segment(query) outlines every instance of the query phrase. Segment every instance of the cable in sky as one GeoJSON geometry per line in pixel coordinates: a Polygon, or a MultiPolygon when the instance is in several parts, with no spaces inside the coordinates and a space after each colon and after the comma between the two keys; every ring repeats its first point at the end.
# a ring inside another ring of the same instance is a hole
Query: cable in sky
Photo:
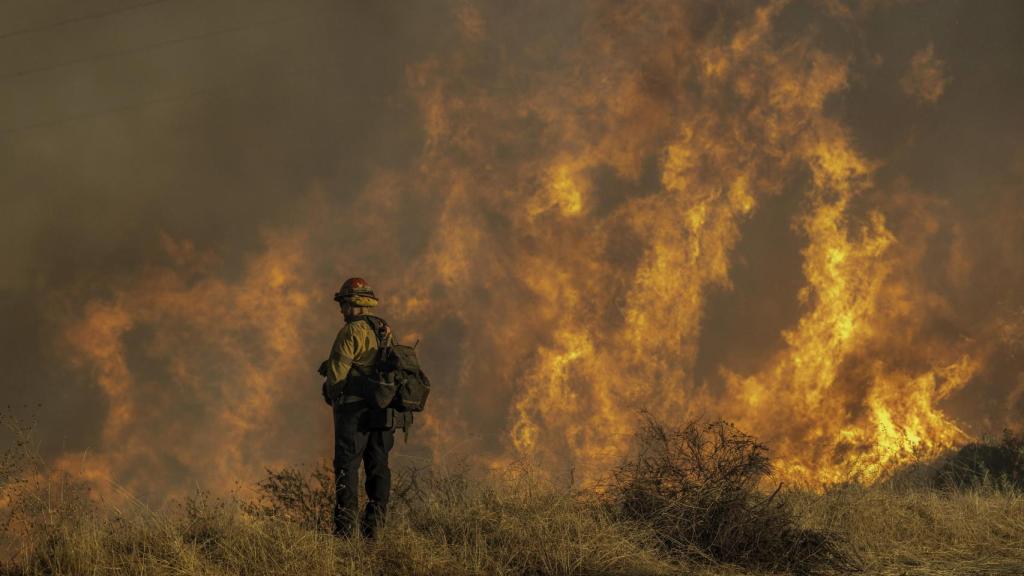
{"type": "Polygon", "coordinates": [[[45,26],[31,28],[27,28],[3,33],[0,33],[0,40],[41,31],[47,30],[74,23],[103,18],[118,14],[132,11],[156,4],[165,3],[174,0],[149,0],[149,1],[136,4],[128,7],[89,14],[51,23],[45,26]]]}

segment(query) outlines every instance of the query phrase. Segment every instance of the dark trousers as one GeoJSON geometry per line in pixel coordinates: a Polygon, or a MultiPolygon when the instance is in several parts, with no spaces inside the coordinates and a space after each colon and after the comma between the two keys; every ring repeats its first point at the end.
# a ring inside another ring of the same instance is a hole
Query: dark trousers
{"type": "Polygon", "coordinates": [[[351,533],[358,516],[358,476],[360,461],[364,464],[367,502],[361,525],[364,536],[373,537],[384,522],[390,493],[391,475],[387,457],[394,444],[394,430],[371,429],[371,409],[366,402],[360,401],[343,404],[339,402],[334,407],[335,450],[334,454],[335,488],[336,501],[333,518],[336,534],[347,535],[351,533]]]}

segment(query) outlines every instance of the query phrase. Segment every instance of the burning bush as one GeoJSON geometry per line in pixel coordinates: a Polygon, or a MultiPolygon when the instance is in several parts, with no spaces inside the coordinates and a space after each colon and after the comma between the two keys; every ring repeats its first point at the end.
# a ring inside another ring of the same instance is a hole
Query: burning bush
{"type": "Polygon", "coordinates": [[[728,423],[720,421],[708,423],[691,422],[680,428],[668,428],[648,416],[638,432],[636,453],[615,470],[604,491],[605,502],[619,519],[643,522],[653,527],[665,551],[679,558],[732,563],[753,568],[800,573],[852,569],[854,562],[841,548],[837,536],[831,533],[802,528],[794,511],[777,489],[768,496],[757,490],[771,472],[766,447],[728,423]]]}

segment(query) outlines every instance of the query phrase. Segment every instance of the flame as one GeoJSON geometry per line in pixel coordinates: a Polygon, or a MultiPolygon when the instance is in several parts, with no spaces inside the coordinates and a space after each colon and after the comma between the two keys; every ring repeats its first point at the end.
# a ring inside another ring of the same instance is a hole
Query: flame
{"type": "Polygon", "coordinates": [[[496,332],[469,336],[487,358],[489,346],[518,361],[491,370],[494,389],[511,388],[507,446],[516,453],[579,466],[585,475],[598,475],[620,456],[639,407],[665,418],[711,412],[726,415],[773,443],[783,477],[800,481],[838,481],[857,471],[869,478],[915,454],[948,446],[966,436],[937,404],[952,391],[967,385],[980,360],[959,350],[938,350],[925,360],[931,368],[910,373],[876,351],[896,322],[916,325],[927,311],[914,304],[900,271],[899,242],[880,211],[870,211],[864,224],[851,224],[851,203],[869,189],[876,165],[857,152],[845,128],[823,112],[828,97],[847,87],[846,62],[800,41],[776,48],[773,21],[787,3],[773,2],[756,11],[731,37],[689,38],[668,24],[689,16],[678,7],[655,2],[661,21],[651,21],[627,8],[598,4],[592,17],[597,21],[570,65],[574,75],[563,84],[504,96],[512,117],[502,115],[490,93],[475,100],[449,84],[465,61],[456,56],[447,75],[434,62],[416,85],[429,135],[422,169],[430,189],[446,191],[439,233],[431,245],[432,276],[455,301],[471,301],[475,285],[515,299],[528,308],[528,318],[459,310],[466,324],[496,332]],[[723,367],[724,393],[717,395],[699,387],[692,377],[709,290],[729,288],[732,251],[763,197],[779,193],[799,168],[808,171],[808,209],[798,222],[805,236],[803,314],[783,336],[786,347],[755,374],[740,376],[723,367]],[[595,172],[607,166],[624,187],[641,182],[646,158],[656,158],[660,185],[641,194],[627,195],[603,215],[595,207],[595,172]],[[512,166],[491,156],[494,147],[521,147],[516,119],[532,115],[546,123],[536,156],[525,154],[512,166]],[[477,219],[484,210],[507,215],[506,245],[477,219]],[[625,239],[635,247],[622,264],[608,256],[625,239]],[[702,86],[697,96],[672,83],[691,77],[702,86]],[[646,70],[629,67],[630,50],[643,52],[646,70]],[[715,98],[736,98],[739,114],[720,109],[715,98]],[[851,364],[864,362],[862,380],[851,390],[851,364]],[[487,166],[491,174],[474,174],[471,166],[487,166]]]}
{"type": "Polygon", "coordinates": [[[300,236],[269,236],[266,251],[250,262],[240,280],[232,284],[206,272],[203,257],[177,258],[192,250],[170,250],[177,266],[153,270],[106,301],[90,301],[81,317],[69,326],[65,336],[76,363],[91,368],[109,406],[102,434],[103,450],[96,454],[68,454],[59,459],[56,467],[92,480],[109,493],[114,482],[140,495],[167,488],[160,477],[182,467],[214,488],[229,488],[244,471],[257,472],[274,460],[258,450],[259,440],[281,426],[269,417],[288,392],[288,382],[303,354],[297,334],[312,297],[301,285],[304,239],[300,236]],[[146,381],[129,362],[129,353],[141,353],[149,364],[162,361],[166,373],[157,381],[146,381]],[[139,341],[138,329],[147,329],[143,351],[131,350],[139,341]]]}
{"type": "MultiPolygon", "coordinates": [[[[379,171],[353,203],[362,212],[342,227],[321,226],[318,237],[288,229],[273,231],[236,277],[188,244],[168,243],[174,265],[146,271],[107,298],[88,302],[64,332],[79,367],[88,368],[110,405],[92,475],[140,486],[178,468],[214,484],[258,473],[264,466],[325,450],[327,416],[306,427],[294,397],[311,398],[310,366],[337,322],[317,317],[316,304],[330,297],[306,286],[302,279],[357,268],[382,295],[383,312],[402,335],[417,340],[437,387],[412,441],[439,461],[461,449],[488,465],[533,457],[554,470],[572,467],[583,480],[599,479],[625,452],[639,409],[669,421],[700,415],[723,416],[770,444],[784,480],[813,483],[876,478],[888,468],[968,439],[964,427],[943,410],[942,401],[971,383],[991,355],[991,338],[973,342],[928,336],[929,321],[952,307],[919,279],[926,239],[938,225],[927,218],[901,229],[874,182],[880,162],[866,156],[827,105],[847,89],[851,57],[819,49],[815,39],[776,30],[788,2],[774,1],[748,13],[717,12],[711,5],[658,2],[597,2],[586,5],[576,36],[556,43],[542,33],[510,43],[485,9],[461,2],[451,17],[461,34],[449,50],[427,55],[406,70],[407,87],[420,112],[424,147],[411,167],[379,171]],[[803,246],[798,316],[779,329],[781,344],[752,369],[721,365],[716,380],[695,375],[714,294],[732,291],[738,244],[766,201],[782,195],[800,195],[800,213],[777,225],[796,229],[803,246]]],[[[947,274],[952,285],[963,286],[972,269],[965,231],[955,227],[947,274]]],[[[824,17],[853,18],[849,12],[829,5],[824,17]]],[[[67,455],[61,465],[82,468],[80,455],[67,455]]]]}

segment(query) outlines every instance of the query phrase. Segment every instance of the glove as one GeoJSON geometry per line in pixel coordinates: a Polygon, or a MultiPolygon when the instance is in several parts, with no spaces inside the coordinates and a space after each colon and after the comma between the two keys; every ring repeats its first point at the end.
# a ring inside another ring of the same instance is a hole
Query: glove
{"type": "Polygon", "coordinates": [[[333,406],[333,398],[330,392],[330,387],[327,381],[325,380],[322,385],[322,395],[325,402],[328,406],[333,406]]]}
{"type": "Polygon", "coordinates": [[[317,372],[322,376],[326,377],[328,372],[329,364],[329,360],[324,360],[321,364],[317,372]]]}

